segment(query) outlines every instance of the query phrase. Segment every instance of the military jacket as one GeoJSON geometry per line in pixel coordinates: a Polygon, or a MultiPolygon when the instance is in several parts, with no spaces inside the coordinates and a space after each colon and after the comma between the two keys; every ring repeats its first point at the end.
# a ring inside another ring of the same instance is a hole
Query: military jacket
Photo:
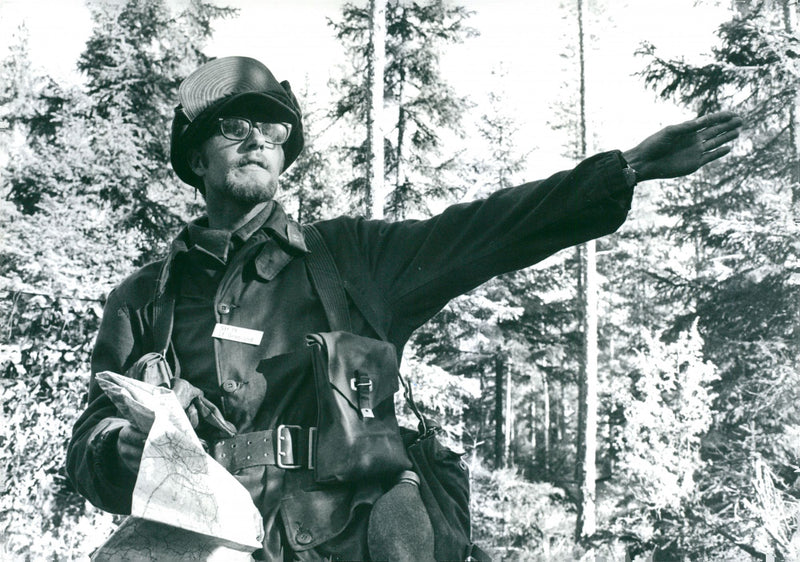
{"type": "MultiPolygon", "coordinates": [[[[106,370],[122,373],[143,354],[153,350],[153,304],[157,295],[171,292],[177,299],[173,337],[174,363],[181,376],[202,389],[241,433],[272,428],[278,423],[315,424],[314,390],[308,374],[305,335],[328,329],[325,313],[308,277],[302,229],[276,205],[265,225],[249,236],[225,266],[204,270],[213,279],[212,290],[182,269],[181,258],[189,250],[186,230],[177,237],[167,258],[136,271],[109,295],[93,355],[88,407],[74,427],[67,458],[68,473],[76,488],[95,505],[116,513],[128,513],[136,475],[126,473],[115,458],[116,435],[124,422],[94,380],[94,373],[106,370]],[[255,345],[209,337],[214,324],[229,324],[264,332],[260,344],[255,345]]],[[[625,221],[633,193],[624,178],[621,153],[614,151],[595,155],[573,168],[543,180],[497,191],[483,200],[451,206],[430,219],[393,222],[345,217],[315,223],[335,259],[348,296],[354,333],[392,341],[400,354],[411,334],[451,300],[499,274],[532,265],[559,250],[613,232],[625,221]]],[[[265,520],[267,552],[279,552],[283,540],[296,552],[310,554],[323,543],[331,543],[352,520],[357,506],[371,504],[381,491],[369,484],[320,490],[307,471],[292,471],[263,466],[246,469],[236,476],[249,489],[265,520]]]]}

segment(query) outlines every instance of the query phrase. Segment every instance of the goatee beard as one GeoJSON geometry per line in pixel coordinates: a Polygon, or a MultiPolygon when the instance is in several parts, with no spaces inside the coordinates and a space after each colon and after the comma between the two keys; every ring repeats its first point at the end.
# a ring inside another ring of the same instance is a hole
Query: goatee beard
{"type": "Polygon", "coordinates": [[[225,186],[225,191],[231,199],[242,203],[254,205],[260,203],[272,200],[277,190],[278,184],[277,180],[264,184],[255,183],[255,182],[228,177],[225,186]]]}

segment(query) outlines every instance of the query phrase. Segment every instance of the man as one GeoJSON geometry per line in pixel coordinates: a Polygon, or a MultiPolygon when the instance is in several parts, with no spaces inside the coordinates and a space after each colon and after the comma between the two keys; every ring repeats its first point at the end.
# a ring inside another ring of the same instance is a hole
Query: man
{"type": "MultiPolygon", "coordinates": [[[[181,83],[171,139],[171,163],[178,176],[204,194],[208,215],[189,224],[177,237],[166,260],[138,270],[110,294],[92,360],[92,371],[126,372],[144,353],[160,350],[161,300],[169,303],[168,353],[173,371],[218,407],[240,436],[270,434],[280,423],[309,428],[317,423],[317,404],[306,335],[330,330],[325,311],[307,270],[309,248],[302,228],[287,217],[275,199],[280,174],[297,158],[304,144],[301,111],[287,81],[279,83],[264,65],[247,57],[227,57],[207,63],[181,83]]],[[[498,191],[485,200],[454,206],[428,220],[391,223],[344,217],[316,224],[342,277],[354,334],[390,341],[400,352],[411,334],[453,298],[499,274],[530,265],[563,248],[615,231],[626,218],[636,183],[647,180],[683,176],[728,153],[742,121],[730,112],[721,112],[663,129],[627,152],[604,152],[545,180],[498,191]]],[[[388,486],[367,479],[354,484],[317,484],[308,465],[289,469],[274,461],[228,467],[250,492],[264,519],[263,560],[431,558],[426,539],[411,545],[403,556],[368,544],[371,508],[384,495],[388,486]]],[[[119,514],[128,512],[145,437],[120,416],[92,378],[88,409],[75,425],[68,455],[68,472],[78,490],[99,507],[119,514]]],[[[198,433],[215,452],[219,435],[198,425],[198,433]]],[[[409,528],[424,534],[430,526],[425,520],[408,522],[409,528]]]]}

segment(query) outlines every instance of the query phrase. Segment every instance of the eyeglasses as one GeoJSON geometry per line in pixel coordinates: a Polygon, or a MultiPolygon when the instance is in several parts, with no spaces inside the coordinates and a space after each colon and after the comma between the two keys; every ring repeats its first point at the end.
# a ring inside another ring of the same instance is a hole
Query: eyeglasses
{"type": "Polygon", "coordinates": [[[219,126],[221,134],[228,139],[236,141],[242,141],[248,138],[251,133],[253,126],[257,128],[268,143],[275,145],[281,145],[287,141],[290,135],[292,127],[290,123],[271,123],[253,122],[248,119],[239,117],[224,117],[219,119],[219,126]]]}

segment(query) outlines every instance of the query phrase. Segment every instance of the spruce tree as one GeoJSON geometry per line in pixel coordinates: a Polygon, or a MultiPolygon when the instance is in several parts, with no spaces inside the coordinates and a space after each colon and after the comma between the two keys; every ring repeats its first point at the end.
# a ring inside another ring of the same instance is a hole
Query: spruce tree
{"type": "Polygon", "coordinates": [[[753,504],[758,462],[764,462],[776,476],[775,489],[788,497],[797,497],[797,465],[800,458],[796,437],[800,422],[798,309],[800,302],[798,279],[798,176],[797,115],[800,86],[799,42],[792,24],[797,8],[786,2],[737,2],[737,14],[719,28],[719,44],[708,63],[698,66],[661,58],[651,46],[644,50],[651,60],[643,77],[664,97],[673,98],[701,113],[724,107],[739,111],[746,124],[738,153],[669,192],[661,211],[678,223],[668,236],[684,247],[686,258],[681,269],[652,272],[661,295],[686,304],[670,319],[676,333],[696,320],[705,344],[702,352],[719,368],[714,423],[703,441],[703,454],[709,465],[702,473],[703,505],[692,514],[706,547],[722,551],[752,544],[761,552],[791,558],[787,546],[769,535],[753,504]]]}
{"type": "Polygon", "coordinates": [[[62,560],[84,557],[112,531],[112,517],[98,512],[72,489],[63,471],[65,449],[73,423],[84,406],[89,376],[89,356],[108,291],[137,265],[160,254],[179,221],[193,211],[191,190],[174,179],[168,163],[168,135],[178,82],[206,59],[201,50],[211,31],[211,21],[232,12],[197,0],[177,12],[167,0],[131,0],[92,3],[94,29],[78,65],[87,78],[84,86],[63,86],[48,77],[25,73],[24,57],[17,53],[1,67],[3,88],[0,111],[26,142],[13,146],[2,176],[3,236],[0,240],[0,315],[6,319],[0,341],[0,376],[4,422],[0,424],[1,462],[5,492],[0,499],[2,551],[15,559],[62,560]]]}
{"type": "MultiPolygon", "coordinates": [[[[452,165],[452,155],[440,155],[442,129],[457,129],[460,117],[466,107],[465,99],[456,95],[441,75],[439,60],[442,49],[448,44],[463,41],[475,32],[465,24],[471,13],[466,8],[440,0],[431,0],[421,3],[391,0],[386,5],[386,31],[384,85],[384,127],[387,134],[385,141],[386,203],[387,217],[402,218],[413,212],[426,214],[432,200],[446,198],[451,190],[441,179],[442,172],[452,165]]],[[[351,66],[335,86],[341,93],[333,112],[335,118],[346,118],[357,130],[348,146],[342,147],[354,165],[355,175],[345,187],[355,196],[359,210],[363,211],[368,197],[365,170],[367,150],[365,126],[368,106],[367,62],[369,55],[369,9],[348,3],[343,6],[342,21],[330,22],[350,58],[351,66]]]]}

